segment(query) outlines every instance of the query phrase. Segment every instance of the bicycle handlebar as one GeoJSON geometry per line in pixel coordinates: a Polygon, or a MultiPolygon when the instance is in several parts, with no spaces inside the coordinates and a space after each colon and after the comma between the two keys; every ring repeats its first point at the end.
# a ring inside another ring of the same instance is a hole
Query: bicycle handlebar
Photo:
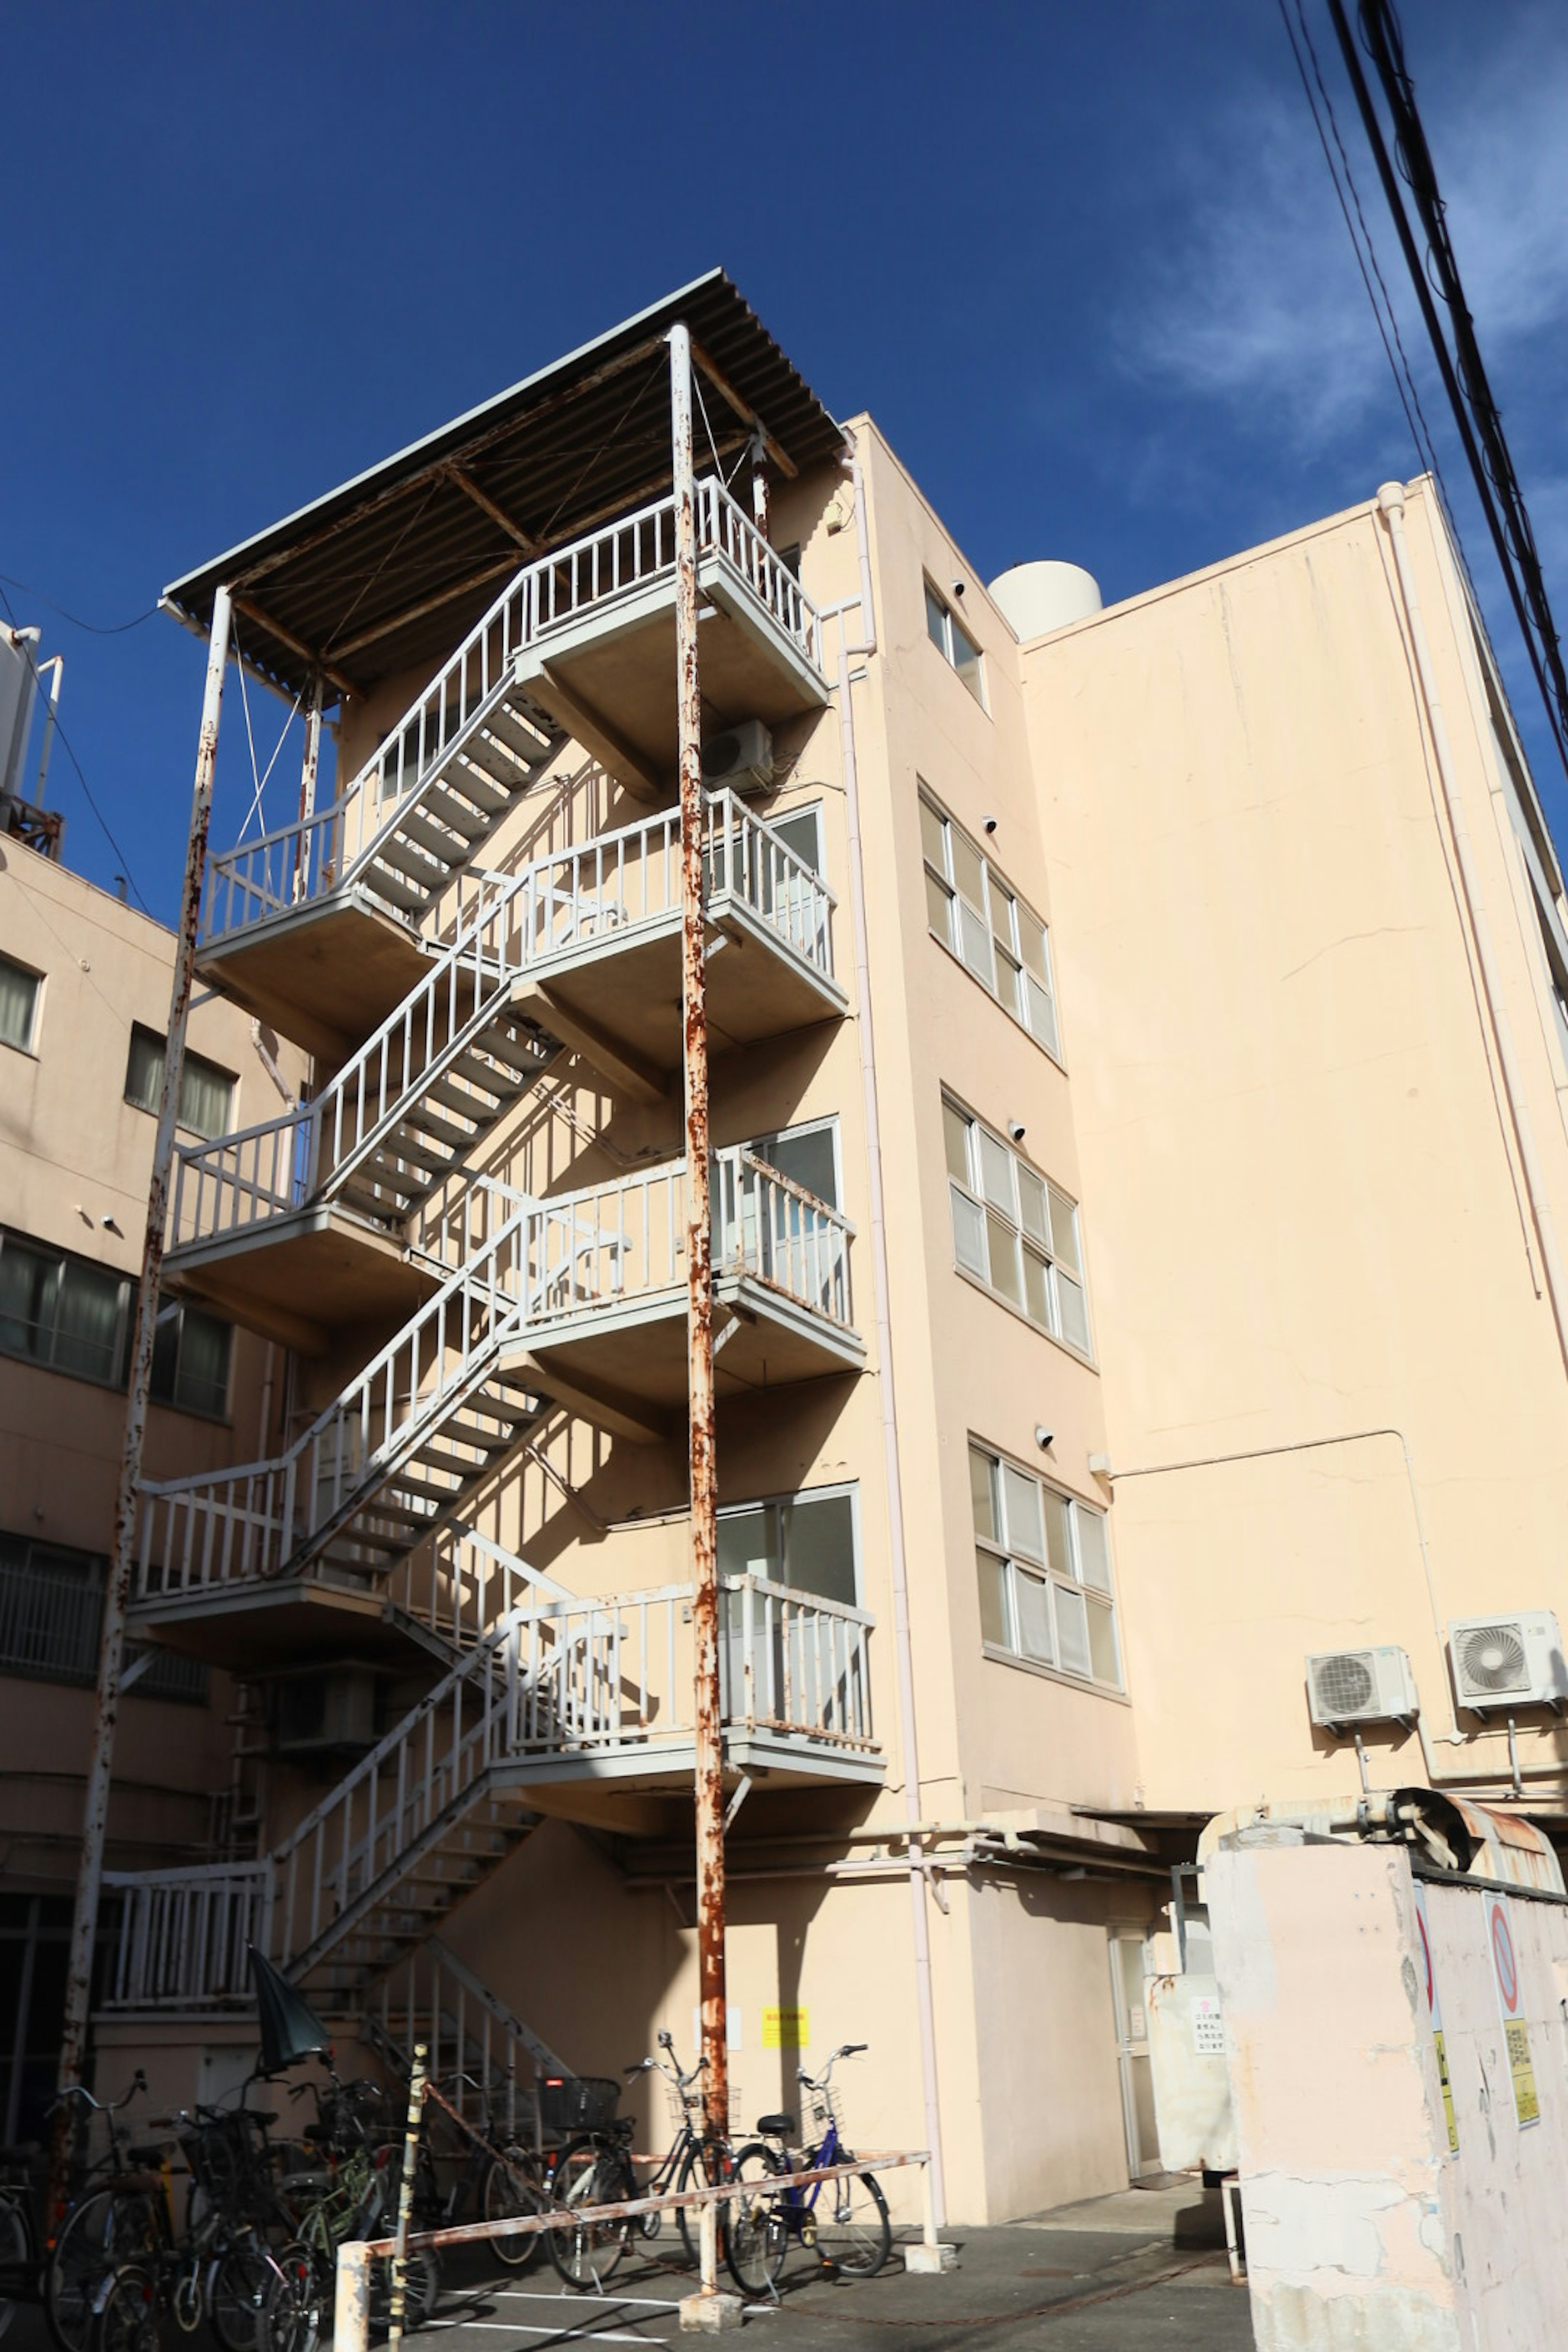
{"type": "Polygon", "coordinates": [[[148,2085],[143,2070],[138,2066],[127,2090],[119,2100],[98,2100],[85,2084],[79,2083],[68,2084],[60,2088],[47,2112],[52,2115],[71,2097],[79,2097],[95,2112],[107,2114],[112,2121],[118,2112],[130,2105],[135,2096],[147,2091],[148,2085]]]}
{"type": "Polygon", "coordinates": [[[868,2043],[842,2044],[832,2053],[820,2077],[812,2077],[804,2067],[797,2067],[797,2080],[809,2090],[827,2090],[835,2065],[839,2059],[865,2053],[868,2048],[868,2043]]]}

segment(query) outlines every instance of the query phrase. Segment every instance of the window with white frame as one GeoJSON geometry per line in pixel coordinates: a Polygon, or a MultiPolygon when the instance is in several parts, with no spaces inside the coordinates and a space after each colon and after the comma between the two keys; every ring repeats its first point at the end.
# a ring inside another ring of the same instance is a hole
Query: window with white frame
{"type": "Polygon", "coordinates": [[[1087,1357],[1090,1348],[1077,1207],[1070,1198],[952,1097],[944,1095],[942,1108],[954,1248],[958,1265],[1048,1332],[1087,1357]]]}
{"type": "Polygon", "coordinates": [[[29,1054],[33,1051],[37,1009],[41,988],[41,975],[6,957],[0,956],[0,1042],[29,1054]]]}
{"type": "Polygon", "coordinates": [[[984,709],[981,652],[951,609],[928,581],[925,584],[925,608],[929,637],[984,709]]]}
{"type": "Polygon", "coordinates": [[[972,1442],[969,1451],[972,1504],[983,1637],[986,1646],[1117,1691],[1122,1688],[1105,1514],[1052,1487],[982,1445],[972,1442]]]}
{"type": "Polygon", "coordinates": [[[1047,928],[1002,878],[990,862],[924,788],[921,789],[920,808],[929,925],[932,932],[1029,1033],[1055,1056],[1059,1047],[1047,928]]]}
{"type": "Polygon", "coordinates": [[[810,1490],[720,1509],[717,1525],[717,1563],[721,1575],[754,1574],[782,1585],[854,1606],[858,1603],[856,1490],[852,1485],[810,1490]]]}
{"type": "MultiPolygon", "coordinates": [[[[177,1115],[178,1126],[208,1140],[229,1131],[235,1077],[216,1064],[187,1049],[183,1061],[177,1115]]],[[[125,1099],[134,1106],[155,1114],[159,1107],[166,1050],[164,1038],[139,1024],[132,1025],[125,1086],[125,1099]]]]}

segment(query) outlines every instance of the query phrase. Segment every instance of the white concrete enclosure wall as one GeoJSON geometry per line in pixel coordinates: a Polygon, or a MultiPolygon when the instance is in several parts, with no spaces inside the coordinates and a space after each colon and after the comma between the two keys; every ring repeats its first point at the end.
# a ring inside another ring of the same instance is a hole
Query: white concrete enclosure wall
{"type": "Polygon", "coordinates": [[[1562,2227],[1563,2189],[1568,2171],[1568,2048],[1562,1999],[1568,1983],[1568,1906],[1458,1882],[1416,1884],[1404,1848],[1301,1843],[1221,1850],[1205,1871],[1237,2124],[1257,2352],[1558,2352],[1568,2309],[1568,2239],[1562,2227]],[[1518,1988],[1507,2041],[1499,1980],[1518,1988]],[[1451,2132],[1439,2067],[1446,2057],[1453,2105],[1451,2132]]]}

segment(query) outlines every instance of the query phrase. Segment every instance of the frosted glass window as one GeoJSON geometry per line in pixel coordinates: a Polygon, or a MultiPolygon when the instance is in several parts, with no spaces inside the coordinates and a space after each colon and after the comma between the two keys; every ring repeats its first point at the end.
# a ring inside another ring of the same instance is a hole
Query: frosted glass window
{"type": "Polygon", "coordinates": [[[954,952],[1014,1019],[1055,1055],[1059,1047],[1046,927],[1000,877],[991,860],[921,786],[919,805],[928,925],[933,935],[954,952]]]}
{"type": "Polygon", "coordinates": [[[1076,1205],[1066,1193],[1034,1171],[1010,1145],[944,1095],[942,1103],[944,1140],[956,1262],[962,1269],[975,1276],[1038,1326],[1088,1356],[1090,1343],[1076,1205]]]}
{"type": "Polygon", "coordinates": [[[980,650],[952,610],[927,581],[924,594],[928,635],[977,699],[983,702],[980,650]]]}
{"type": "Polygon", "coordinates": [[[1121,1680],[1105,1515],[1049,1486],[1020,1466],[972,1442],[968,1454],[983,1643],[1054,1669],[1119,1691],[1121,1680]]]}
{"type": "Polygon", "coordinates": [[[33,1049],[37,1011],[40,989],[40,975],[7,959],[0,956],[0,1042],[30,1053],[33,1049]]]}

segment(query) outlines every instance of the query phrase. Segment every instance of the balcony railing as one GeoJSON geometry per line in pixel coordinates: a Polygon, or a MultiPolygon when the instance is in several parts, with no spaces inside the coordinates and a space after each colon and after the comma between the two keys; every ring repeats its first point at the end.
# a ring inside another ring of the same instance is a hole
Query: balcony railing
{"type": "MultiPolygon", "coordinates": [[[[437,761],[455,756],[509,679],[518,654],[675,573],[675,500],[668,496],[526,567],[512,579],[394,730],[328,807],[211,859],[200,934],[206,945],[353,884],[395,826],[400,807],[437,761]]],[[[717,555],[741,588],[819,676],[823,658],[820,618],[793,574],[719,481],[706,478],[697,484],[696,514],[700,557],[717,555]]]]}
{"type": "MultiPolygon", "coordinates": [[[[173,1181],[170,1246],[216,1241],[331,1196],[397,1121],[489,1005],[500,1005],[513,979],[545,963],[600,950],[605,940],[630,948],[641,929],[674,914],[681,904],[679,812],[670,810],[533,862],[511,877],[477,872],[461,878],[455,935],[420,983],[308,1106],[230,1135],[177,1148],[173,1181]]],[[[831,922],[836,898],[822,877],[744,803],[727,791],[709,795],[708,893],[712,902],[739,901],[789,950],[827,981],[833,977],[831,922]]],[[[389,1188],[384,1207],[389,1223],[406,1213],[408,1196],[389,1188]]]]}
{"type": "Polygon", "coordinates": [[[275,1874],[270,1859],[165,1871],[103,1874],[103,1886],[121,1897],[102,1997],[104,2007],[188,2009],[233,2004],[249,2000],[248,1947],[267,1952],[271,1945],[271,1906],[275,1874]]]}

